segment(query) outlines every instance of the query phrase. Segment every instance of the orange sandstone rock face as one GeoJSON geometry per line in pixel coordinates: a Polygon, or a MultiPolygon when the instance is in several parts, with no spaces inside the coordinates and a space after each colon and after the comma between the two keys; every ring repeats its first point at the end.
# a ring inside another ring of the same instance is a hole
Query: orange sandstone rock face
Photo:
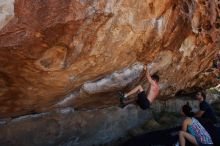
{"type": "Polygon", "coordinates": [[[39,1],[31,0],[11,0],[0,8],[0,63],[0,117],[7,117],[39,112],[48,111],[54,108],[72,106],[76,108],[96,108],[109,106],[119,104],[115,93],[118,90],[128,90],[134,85],[140,83],[145,83],[143,72],[143,64],[147,64],[151,72],[157,72],[161,79],[160,84],[161,88],[160,99],[167,95],[172,95],[181,90],[185,90],[189,91],[197,87],[208,87],[217,83],[215,74],[217,70],[209,69],[212,65],[212,61],[219,48],[220,4],[218,1],[204,0],[180,0],[176,1],[170,0],[116,0],[106,1],[66,0],[62,1],[56,0],[39,1]],[[14,7],[14,12],[10,10],[14,7]]]}

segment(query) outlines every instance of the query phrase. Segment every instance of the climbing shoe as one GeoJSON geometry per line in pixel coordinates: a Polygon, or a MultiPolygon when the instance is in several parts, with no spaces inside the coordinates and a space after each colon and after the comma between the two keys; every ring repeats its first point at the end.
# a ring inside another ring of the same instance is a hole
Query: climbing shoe
{"type": "Polygon", "coordinates": [[[125,106],[124,101],[125,97],[123,92],[119,91],[118,94],[120,101],[120,107],[123,108],[125,106]]]}
{"type": "Polygon", "coordinates": [[[125,98],[124,93],[120,91],[118,92],[119,98],[120,100],[124,100],[125,98]]]}

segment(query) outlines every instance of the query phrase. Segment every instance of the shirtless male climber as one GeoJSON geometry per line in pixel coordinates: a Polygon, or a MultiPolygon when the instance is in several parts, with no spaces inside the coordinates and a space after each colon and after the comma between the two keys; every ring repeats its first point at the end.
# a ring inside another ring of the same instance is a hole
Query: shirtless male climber
{"type": "Polygon", "coordinates": [[[120,98],[121,106],[123,107],[128,104],[133,102],[136,101],[138,105],[140,105],[141,108],[145,110],[145,109],[149,108],[151,103],[155,100],[159,93],[159,86],[158,84],[159,80],[159,76],[155,74],[154,74],[151,76],[145,65],[144,67],[144,71],[146,71],[146,75],[147,79],[150,84],[150,85],[147,91],[147,96],[142,86],[140,85],[137,86],[133,89],[127,93],[120,92],[118,93],[120,98]],[[137,98],[133,99],[128,99],[129,96],[136,93],[138,93],[138,94],[137,98]]]}

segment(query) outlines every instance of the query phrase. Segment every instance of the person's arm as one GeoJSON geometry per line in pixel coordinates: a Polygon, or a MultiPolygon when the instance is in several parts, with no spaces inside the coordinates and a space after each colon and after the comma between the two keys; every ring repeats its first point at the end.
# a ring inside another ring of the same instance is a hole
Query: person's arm
{"type": "Polygon", "coordinates": [[[191,120],[191,119],[188,118],[184,120],[182,124],[182,131],[187,131],[187,127],[189,124],[191,120]]]}
{"type": "Polygon", "coordinates": [[[199,108],[200,110],[195,113],[195,117],[199,117],[198,118],[203,116],[203,115],[207,109],[207,105],[206,102],[202,102],[199,104],[199,108]]]}
{"type": "Polygon", "coordinates": [[[145,72],[146,70],[146,75],[147,79],[150,84],[154,84],[154,81],[153,81],[149,72],[149,71],[145,65],[144,67],[145,72]]]}

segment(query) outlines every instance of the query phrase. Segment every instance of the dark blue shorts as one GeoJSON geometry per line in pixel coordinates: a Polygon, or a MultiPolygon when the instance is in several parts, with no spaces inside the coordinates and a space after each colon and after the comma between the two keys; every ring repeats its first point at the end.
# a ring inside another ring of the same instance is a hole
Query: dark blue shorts
{"type": "Polygon", "coordinates": [[[145,110],[146,109],[150,107],[150,103],[146,96],[146,95],[145,91],[143,91],[139,93],[138,96],[137,102],[140,106],[141,108],[145,110]]]}

